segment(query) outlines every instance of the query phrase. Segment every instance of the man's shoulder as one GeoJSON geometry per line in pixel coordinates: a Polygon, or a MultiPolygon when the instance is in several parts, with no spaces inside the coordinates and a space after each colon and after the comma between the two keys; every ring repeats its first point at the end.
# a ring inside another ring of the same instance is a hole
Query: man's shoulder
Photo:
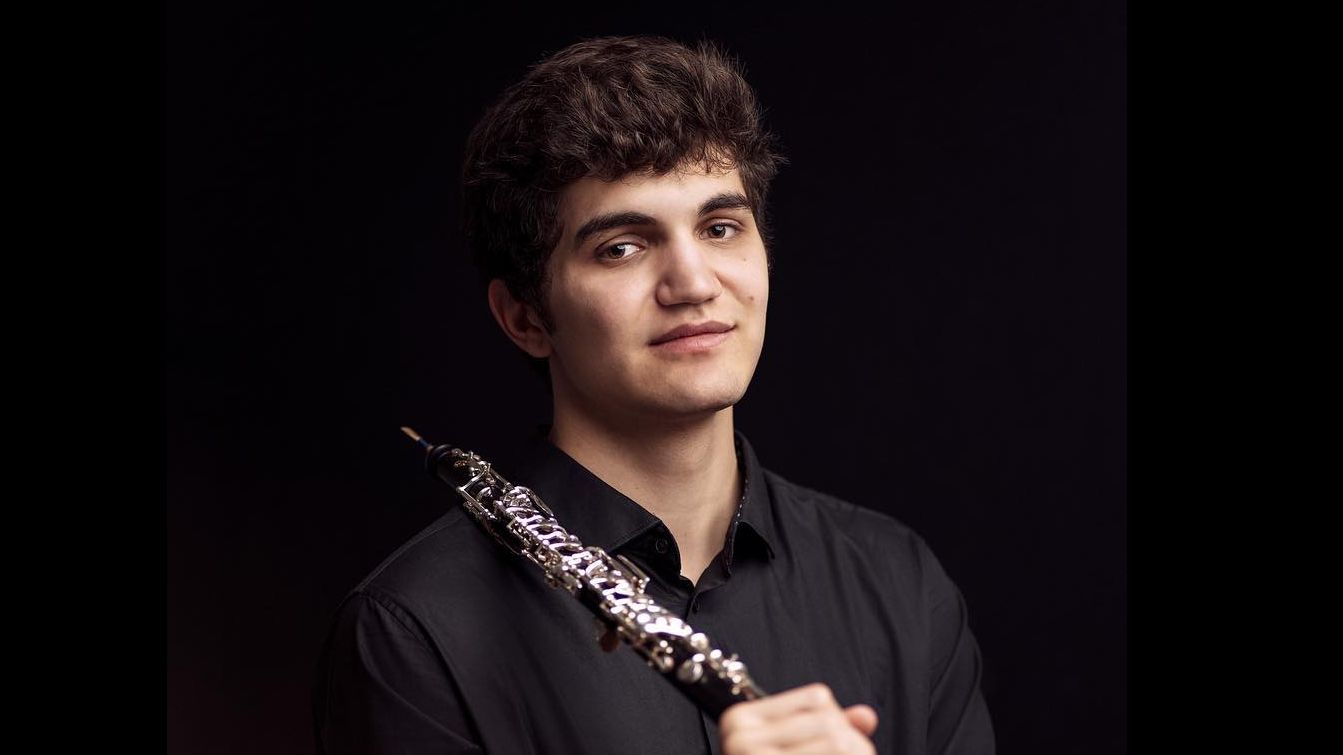
{"type": "Polygon", "coordinates": [[[475,569],[481,558],[489,556],[493,545],[464,508],[459,506],[452,508],[400,545],[351,590],[352,595],[359,594],[409,607],[441,596],[445,588],[457,582],[457,578],[475,569]]]}
{"type": "Polygon", "coordinates": [[[780,525],[787,528],[789,538],[810,538],[849,548],[864,557],[893,558],[897,568],[910,567],[918,568],[926,545],[918,533],[893,515],[851,502],[838,496],[796,483],[769,469],[763,469],[765,479],[775,506],[780,525]]]}

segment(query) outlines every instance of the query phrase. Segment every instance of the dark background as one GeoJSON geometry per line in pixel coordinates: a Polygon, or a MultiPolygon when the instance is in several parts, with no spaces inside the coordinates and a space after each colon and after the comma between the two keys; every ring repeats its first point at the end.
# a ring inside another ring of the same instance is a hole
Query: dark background
{"type": "Polygon", "coordinates": [[[898,517],[924,535],[965,593],[985,661],[984,687],[1002,753],[1118,753],[1126,751],[1126,16],[1124,3],[1003,1],[856,12],[830,4],[809,12],[688,4],[539,9],[495,3],[485,11],[446,4],[335,9],[237,3],[181,3],[165,16],[166,418],[168,461],[168,743],[170,753],[311,752],[309,685],[321,640],[340,597],[404,540],[456,502],[447,488],[423,475],[420,452],[396,430],[402,424],[489,455],[548,417],[548,395],[492,321],[457,228],[458,178],[463,140],[487,104],[535,60],[587,35],[655,33],[690,42],[708,35],[741,58],[789,158],[770,196],[777,238],[768,337],[756,378],[735,416],[765,465],[790,479],[898,517]]]}

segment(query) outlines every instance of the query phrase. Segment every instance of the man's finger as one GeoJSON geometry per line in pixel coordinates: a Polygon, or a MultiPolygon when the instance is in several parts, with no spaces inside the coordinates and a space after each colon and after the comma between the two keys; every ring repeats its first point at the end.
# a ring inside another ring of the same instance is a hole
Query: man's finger
{"type": "Polygon", "coordinates": [[[734,720],[770,720],[780,717],[792,715],[800,711],[830,707],[838,708],[838,704],[828,686],[822,683],[814,683],[771,695],[758,700],[735,704],[725,711],[719,725],[730,728],[734,720]]]}
{"type": "Polygon", "coordinates": [[[879,722],[879,716],[871,706],[859,704],[845,708],[844,712],[851,724],[866,736],[871,737],[879,722]]]}

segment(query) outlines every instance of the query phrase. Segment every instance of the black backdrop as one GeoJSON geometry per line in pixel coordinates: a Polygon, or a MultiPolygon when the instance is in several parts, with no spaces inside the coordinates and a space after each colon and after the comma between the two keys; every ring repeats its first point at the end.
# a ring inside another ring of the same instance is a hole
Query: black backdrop
{"type": "Polygon", "coordinates": [[[456,501],[421,472],[421,458],[397,425],[489,453],[547,418],[547,395],[491,320],[456,226],[461,145],[483,107],[534,60],[586,35],[656,33],[690,42],[708,35],[740,57],[791,162],[776,179],[771,204],[777,235],[768,338],[755,381],[735,415],[766,466],[798,482],[895,515],[925,536],[964,591],[986,663],[984,686],[1002,753],[1117,753],[1126,750],[1126,11],[1122,2],[1006,1],[848,12],[833,4],[806,11],[698,5],[464,9],[448,4],[333,9],[190,3],[168,10],[165,28],[168,526],[168,742],[171,753],[312,751],[308,692],[319,643],[339,598],[392,549],[456,501]]]}

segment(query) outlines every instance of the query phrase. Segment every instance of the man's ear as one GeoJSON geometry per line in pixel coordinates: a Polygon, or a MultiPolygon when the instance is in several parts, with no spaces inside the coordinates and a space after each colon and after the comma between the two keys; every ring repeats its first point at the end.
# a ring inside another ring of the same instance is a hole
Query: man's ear
{"type": "Polygon", "coordinates": [[[514,298],[503,280],[495,278],[489,282],[487,297],[491,312],[501,328],[511,340],[532,357],[547,358],[551,353],[551,343],[549,334],[541,324],[540,319],[531,308],[514,298]]]}

